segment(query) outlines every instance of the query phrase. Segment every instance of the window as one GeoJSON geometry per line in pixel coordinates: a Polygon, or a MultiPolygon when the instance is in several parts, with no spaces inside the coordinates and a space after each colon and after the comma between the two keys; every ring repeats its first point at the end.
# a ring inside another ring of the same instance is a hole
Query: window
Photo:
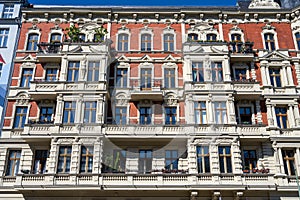
{"type": "Polygon", "coordinates": [[[200,102],[195,102],[194,107],[195,105],[195,120],[196,124],[207,124],[207,119],[206,102],[204,101],[198,101],[200,102]]]}
{"type": "Polygon", "coordinates": [[[61,34],[57,33],[53,33],[52,35],[51,33],[50,43],[60,43],[61,41],[61,34]]]}
{"type": "Polygon", "coordinates": [[[176,150],[166,150],[165,153],[165,169],[170,170],[177,170],[178,168],[178,151],[176,150]]]}
{"type": "Polygon", "coordinates": [[[39,35],[34,33],[35,34],[30,34],[28,35],[27,48],[26,50],[31,51],[37,51],[37,46],[39,35]]]}
{"type": "Polygon", "coordinates": [[[215,120],[217,124],[226,124],[227,122],[227,115],[226,102],[214,102],[215,110],[215,120]]]}
{"type": "Polygon", "coordinates": [[[196,150],[197,152],[197,159],[198,173],[210,173],[210,160],[209,147],[207,146],[197,146],[196,150]]]}
{"type": "Polygon", "coordinates": [[[231,34],[231,48],[232,52],[239,53],[242,51],[242,46],[243,44],[241,39],[241,35],[239,34],[231,34]]]}
{"type": "Polygon", "coordinates": [[[0,29],[0,47],[7,47],[8,37],[9,33],[9,29],[0,29]]]}
{"type": "Polygon", "coordinates": [[[46,71],[46,79],[45,77],[46,81],[51,81],[49,82],[53,81],[56,81],[57,79],[57,75],[58,69],[56,68],[47,68],[46,71]]]}
{"type": "Polygon", "coordinates": [[[70,61],[68,65],[68,68],[67,81],[72,82],[76,82],[78,81],[78,77],[80,62],[78,61],[70,61]]]}
{"type": "Polygon", "coordinates": [[[99,81],[99,74],[100,62],[98,61],[90,61],[88,64],[88,73],[87,77],[88,75],[87,81],[99,81]]]}
{"type": "Polygon", "coordinates": [[[151,51],[151,35],[149,34],[142,34],[141,37],[141,51],[151,51]]]}
{"type": "Polygon", "coordinates": [[[30,87],[30,82],[32,79],[33,73],[33,69],[25,68],[23,68],[22,73],[21,82],[20,87],[30,87]]]}
{"type": "Polygon", "coordinates": [[[289,128],[289,125],[287,113],[287,108],[285,107],[275,107],[275,112],[276,116],[277,124],[279,128],[289,128]]]}
{"type": "Polygon", "coordinates": [[[207,34],[206,36],[206,40],[209,41],[216,41],[217,39],[217,35],[215,34],[207,34]]]}
{"type": "Polygon", "coordinates": [[[24,128],[24,126],[26,122],[27,111],[27,107],[18,107],[20,106],[16,107],[15,117],[14,121],[13,128],[18,129],[24,128]]]}
{"type": "Polygon", "coordinates": [[[63,123],[74,123],[75,118],[76,102],[66,101],[64,104],[64,110],[63,119],[63,123]]]}
{"type": "Polygon", "coordinates": [[[232,173],[232,169],[231,156],[231,148],[228,146],[219,146],[218,150],[219,154],[219,161],[220,173],[232,173]]]}
{"type": "Polygon", "coordinates": [[[174,51],[174,35],[172,34],[165,34],[164,37],[164,51],[174,51]]]}
{"type": "Polygon", "coordinates": [[[40,112],[40,122],[52,122],[53,109],[52,105],[51,107],[42,106],[44,107],[41,107],[40,112]]]}
{"type": "Polygon", "coordinates": [[[2,75],[3,63],[0,63],[0,79],[2,75]]]}
{"type": "Polygon", "coordinates": [[[113,170],[114,172],[125,173],[126,167],[126,150],[118,150],[120,149],[116,150],[116,148],[113,152],[113,170]]]}
{"type": "Polygon", "coordinates": [[[48,150],[36,150],[34,156],[35,154],[34,159],[34,164],[33,173],[36,174],[44,174],[46,171],[46,163],[48,155],[48,150]]]}
{"type": "Polygon", "coordinates": [[[151,85],[152,71],[151,69],[141,69],[141,89],[147,90],[151,89],[151,85]]]}
{"type": "Polygon", "coordinates": [[[3,18],[13,18],[14,10],[14,5],[4,5],[3,14],[3,18]]]}
{"type": "Polygon", "coordinates": [[[252,171],[253,168],[254,170],[257,166],[257,162],[256,151],[254,150],[245,150],[243,151],[244,161],[244,170],[248,170],[252,171]]]}
{"type": "Polygon", "coordinates": [[[246,74],[247,72],[246,68],[235,68],[235,80],[240,81],[246,80],[247,76],[246,74]]]}
{"type": "Polygon", "coordinates": [[[295,170],[296,172],[295,165],[295,154],[294,150],[282,150],[283,161],[285,173],[286,174],[290,176],[292,175],[296,175],[295,170]]]}
{"type": "Polygon", "coordinates": [[[129,85],[127,85],[128,79],[128,69],[126,68],[117,68],[116,79],[116,86],[121,88],[125,88],[129,85]]]}
{"type": "Polygon", "coordinates": [[[295,35],[297,45],[298,49],[299,51],[300,49],[300,34],[298,31],[295,35]]]}
{"type": "Polygon", "coordinates": [[[57,173],[66,173],[70,172],[71,159],[72,147],[70,146],[63,146],[59,147],[58,164],[57,169],[57,173]]]}
{"type": "Polygon", "coordinates": [[[222,65],[222,63],[220,62],[214,62],[216,63],[212,63],[212,81],[219,82],[223,81],[222,65]]]}
{"type": "Polygon", "coordinates": [[[196,82],[204,82],[204,72],[203,63],[201,62],[193,62],[192,65],[192,71],[193,81],[196,82]]]}
{"type": "Polygon", "coordinates": [[[252,116],[251,107],[239,107],[240,123],[243,124],[252,124],[252,116]]]}
{"type": "Polygon", "coordinates": [[[265,48],[270,51],[276,50],[275,49],[275,45],[274,34],[270,33],[265,33],[264,36],[265,44],[265,48]]]}
{"type": "Polygon", "coordinates": [[[84,123],[95,123],[96,121],[96,108],[97,102],[93,101],[94,102],[85,102],[84,105],[85,105],[84,112],[84,123]]]}
{"type": "Polygon", "coordinates": [[[198,39],[198,35],[194,33],[190,33],[189,35],[188,33],[188,41],[197,41],[198,39]]]}
{"type": "Polygon", "coordinates": [[[269,73],[270,77],[271,85],[275,87],[282,87],[281,81],[280,68],[269,68],[269,73]]]}
{"type": "Polygon", "coordinates": [[[80,42],[84,42],[86,37],[86,35],[82,33],[78,34],[78,37],[80,42]]]}
{"type": "Polygon", "coordinates": [[[9,150],[8,155],[7,166],[5,175],[8,176],[16,176],[18,174],[19,170],[20,160],[21,154],[21,150],[9,150]]]}
{"type": "Polygon", "coordinates": [[[115,120],[116,124],[121,125],[126,125],[127,121],[126,123],[127,109],[127,107],[116,107],[115,118],[115,120]]]}
{"type": "Polygon", "coordinates": [[[118,37],[118,51],[128,51],[128,41],[129,37],[128,34],[119,34],[118,37]]]}
{"type": "Polygon", "coordinates": [[[166,107],[165,110],[165,124],[169,125],[172,124],[172,125],[176,124],[177,108],[175,107],[166,107]]]}
{"type": "Polygon", "coordinates": [[[152,168],[152,150],[140,150],[139,153],[139,163],[138,170],[139,168],[139,173],[150,173],[152,168]]]}
{"type": "Polygon", "coordinates": [[[151,124],[151,114],[152,116],[151,108],[149,107],[140,107],[140,124],[144,125],[149,124],[151,124]]]}
{"type": "Polygon", "coordinates": [[[81,152],[80,167],[80,173],[88,173],[92,172],[93,162],[93,147],[82,146],[81,148],[81,152]]]}
{"type": "Polygon", "coordinates": [[[175,88],[175,69],[173,68],[165,68],[164,71],[164,84],[165,88],[175,88]]]}

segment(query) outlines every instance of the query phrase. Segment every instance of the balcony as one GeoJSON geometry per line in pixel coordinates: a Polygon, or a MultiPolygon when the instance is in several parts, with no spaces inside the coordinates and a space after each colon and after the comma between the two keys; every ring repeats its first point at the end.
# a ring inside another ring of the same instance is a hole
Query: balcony
{"type": "Polygon", "coordinates": [[[54,42],[56,43],[39,43],[38,46],[38,50],[39,50],[37,54],[37,58],[39,61],[40,62],[60,62],[61,58],[60,52],[62,47],[62,43],[58,42],[54,42]]]}
{"type": "MultiPolygon", "coordinates": [[[[253,97],[261,95],[260,85],[258,81],[251,79],[243,79],[239,80],[233,80],[232,83],[234,92],[235,90],[236,95],[241,95],[241,97],[244,97],[247,93],[247,95],[251,94],[251,97],[253,97]],[[256,96],[253,96],[254,95],[256,96]]],[[[248,99],[248,96],[247,97],[248,99]]]]}
{"type": "Polygon", "coordinates": [[[252,138],[250,137],[257,138],[259,135],[260,137],[263,136],[268,137],[270,135],[265,126],[255,125],[239,125],[238,124],[237,131],[240,136],[240,137],[247,138],[252,138]]]}
{"type": "Polygon", "coordinates": [[[252,61],[254,57],[254,53],[253,48],[254,43],[252,42],[244,42],[246,43],[240,42],[230,42],[228,43],[229,47],[229,53],[230,51],[231,60],[236,61],[252,61]]]}
{"type": "Polygon", "coordinates": [[[131,78],[130,80],[131,92],[131,99],[134,100],[142,100],[146,98],[146,99],[153,100],[157,100],[161,101],[163,98],[162,84],[162,80],[160,79],[152,79],[151,82],[143,83],[142,82],[140,79],[135,78],[131,78]]]}

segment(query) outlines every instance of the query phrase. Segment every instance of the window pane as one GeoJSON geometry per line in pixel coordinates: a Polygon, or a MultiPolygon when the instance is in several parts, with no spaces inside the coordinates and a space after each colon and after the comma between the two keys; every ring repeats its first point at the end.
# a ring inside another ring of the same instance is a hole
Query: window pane
{"type": "Polygon", "coordinates": [[[8,176],[15,176],[17,175],[19,171],[19,167],[21,154],[21,150],[9,150],[8,152],[8,156],[6,172],[5,175],[8,176]]]}
{"type": "Polygon", "coordinates": [[[21,80],[20,87],[30,87],[30,82],[32,79],[33,73],[33,69],[28,68],[24,68],[23,67],[21,80]]]}
{"type": "Polygon", "coordinates": [[[33,51],[37,51],[37,46],[39,35],[37,34],[29,34],[28,37],[27,45],[27,49],[25,50],[33,51]]]}
{"type": "Polygon", "coordinates": [[[16,107],[15,117],[14,122],[13,128],[17,128],[16,129],[20,128],[24,128],[24,126],[26,122],[27,111],[27,107],[16,107]]]}
{"type": "Polygon", "coordinates": [[[68,65],[68,68],[67,81],[72,82],[76,82],[78,81],[78,77],[80,62],[78,61],[70,61],[68,65]]]}
{"type": "Polygon", "coordinates": [[[119,34],[118,37],[118,50],[121,51],[128,51],[128,35],[126,34],[119,34]]]}

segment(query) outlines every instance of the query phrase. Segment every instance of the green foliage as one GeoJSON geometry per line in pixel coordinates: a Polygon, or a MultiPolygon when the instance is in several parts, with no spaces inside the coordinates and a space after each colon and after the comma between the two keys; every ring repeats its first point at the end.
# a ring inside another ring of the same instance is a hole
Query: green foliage
{"type": "Polygon", "coordinates": [[[99,27],[99,28],[95,30],[95,42],[102,42],[104,37],[108,32],[106,28],[102,27],[99,27]]]}
{"type": "Polygon", "coordinates": [[[74,25],[73,24],[70,28],[66,28],[66,30],[69,32],[67,33],[72,42],[79,42],[80,38],[79,39],[80,29],[74,25]]]}

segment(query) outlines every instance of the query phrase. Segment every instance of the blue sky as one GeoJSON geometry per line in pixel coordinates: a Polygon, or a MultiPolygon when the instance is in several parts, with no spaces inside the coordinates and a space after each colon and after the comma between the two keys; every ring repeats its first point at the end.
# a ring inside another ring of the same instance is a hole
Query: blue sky
{"type": "Polygon", "coordinates": [[[206,5],[215,6],[233,6],[236,4],[236,0],[163,0],[110,0],[29,0],[30,3],[38,5],[92,5],[123,5],[132,6],[130,5],[144,6],[148,5],[153,6],[157,5],[170,6],[208,6],[206,5]]]}

